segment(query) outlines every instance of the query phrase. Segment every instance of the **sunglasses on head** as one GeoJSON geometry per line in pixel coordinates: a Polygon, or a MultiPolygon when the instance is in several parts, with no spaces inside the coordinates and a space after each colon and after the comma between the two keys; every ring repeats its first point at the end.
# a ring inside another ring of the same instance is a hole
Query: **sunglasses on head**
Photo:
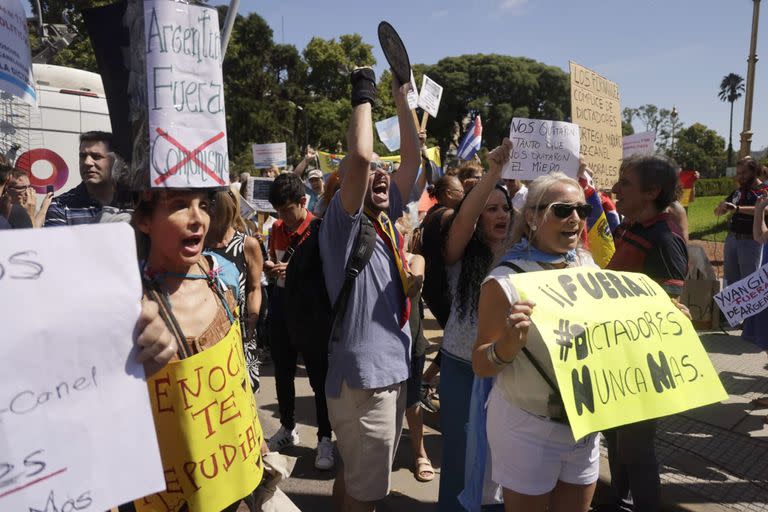
{"type": "MultiPolygon", "coordinates": [[[[593,209],[592,205],[586,204],[560,203],[553,203],[551,206],[551,210],[556,217],[563,219],[567,218],[575,211],[580,219],[584,220],[590,215],[593,209]]],[[[542,210],[549,208],[551,205],[540,205],[537,209],[542,210]]]]}

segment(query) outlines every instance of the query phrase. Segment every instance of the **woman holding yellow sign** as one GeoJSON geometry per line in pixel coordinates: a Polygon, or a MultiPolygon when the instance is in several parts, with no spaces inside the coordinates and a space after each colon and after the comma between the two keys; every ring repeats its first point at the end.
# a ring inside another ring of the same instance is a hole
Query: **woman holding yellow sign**
{"type": "Polygon", "coordinates": [[[166,481],[166,491],[134,501],[134,507],[138,512],[192,510],[197,512],[235,510],[243,499],[249,504],[262,478],[262,435],[244,356],[235,298],[219,278],[215,262],[203,256],[204,239],[209,228],[213,194],[206,190],[168,190],[146,191],[134,212],[133,223],[148,244],[144,266],[144,299],[158,303],[164,321],[176,339],[178,354],[147,380],[166,481]]]}
{"type": "Polygon", "coordinates": [[[535,179],[530,185],[525,205],[513,228],[513,239],[516,243],[501,265],[492,271],[482,285],[479,302],[477,335],[472,361],[475,374],[481,377],[495,377],[487,408],[487,433],[492,459],[492,479],[502,487],[506,511],[588,511],[598,476],[599,454],[599,434],[595,433],[576,441],[568,425],[548,351],[537,329],[532,327],[530,315],[535,305],[522,299],[508,277],[517,273],[578,266],[595,266],[590,254],[578,247],[590,210],[578,182],[558,172],[535,179]]]}

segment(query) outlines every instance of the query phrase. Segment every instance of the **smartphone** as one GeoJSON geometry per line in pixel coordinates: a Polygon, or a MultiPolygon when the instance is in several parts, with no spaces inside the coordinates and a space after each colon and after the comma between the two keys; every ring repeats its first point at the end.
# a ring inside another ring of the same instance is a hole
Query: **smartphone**
{"type": "Polygon", "coordinates": [[[280,261],[282,263],[288,263],[296,249],[292,248],[294,247],[289,246],[286,250],[283,256],[280,261]]]}
{"type": "Polygon", "coordinates": [[[47,185],[46,188],[46,193],[54,193],[54,186],[52,185],[47,185]]]}

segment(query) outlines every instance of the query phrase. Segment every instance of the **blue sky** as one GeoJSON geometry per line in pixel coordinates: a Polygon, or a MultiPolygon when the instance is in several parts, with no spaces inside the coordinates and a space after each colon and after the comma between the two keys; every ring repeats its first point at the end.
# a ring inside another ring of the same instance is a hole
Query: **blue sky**
{"type": "MultiPolygon", "coordinates": [[[[378,2],[343,0],[241,0],[240,13],[256,12],[266,19],[274,31],[274,40],[295,45],[301,51],[312,36],[333,38],[345,33],[359,32],[366,42],[373,45],[379,73],[387,64],[378,46],[376,28],[379,21],[386,20],[393,24],[407,45],[412,62],[432,64],[444,57],[472,53],[493,53],[529,57],[567,70],[570,59],[596,71],[619,84],[622,107],[650,103],[669,108],[675,105],[685,126],[699,121],[715,130],[727,140],[729,112],[728,105],[717,98],[720,80],[731,71],[746,77],[753,1],[749,0],[385,0],[378,2]]],[[[753,150],[768,146],[768,86],[768,7],[763,5],[757,55],[767,57],[757,64],[753,122],[753,150]]],[[[744,98],[734,105],[734,148],[738,149],[743,120],[744,98]]],[[[636,124],[636,132],[645,128],[636,124]]]]}

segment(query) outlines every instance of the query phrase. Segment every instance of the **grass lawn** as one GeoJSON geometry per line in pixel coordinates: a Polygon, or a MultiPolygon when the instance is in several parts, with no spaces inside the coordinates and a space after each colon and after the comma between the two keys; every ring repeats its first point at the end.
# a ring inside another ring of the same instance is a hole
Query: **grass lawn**
{"type": "Polygon", "coordinates": [[[689,238],[692,240],[701,240],[723,242],[727,233],[726,222],[727,217],[725,216],[718,218],[713,213],[714,208],[724,199],[720,196],[707,196],[705,197],[696,197],[695,201],[691,203],[688,210],[689,232],[689,238]]]}

